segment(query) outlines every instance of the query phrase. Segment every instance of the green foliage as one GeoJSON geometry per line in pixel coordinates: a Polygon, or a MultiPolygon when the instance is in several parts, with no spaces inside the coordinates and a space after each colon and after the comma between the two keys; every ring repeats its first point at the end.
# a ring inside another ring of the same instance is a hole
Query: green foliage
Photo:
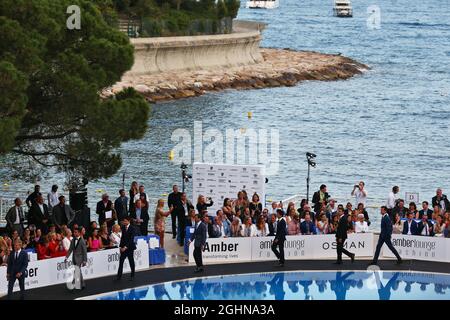
{"type": "Polygon", "coordinates": [[[43,169],[54,168],[59,171],[84,177],[90,180],[110,177],[121,167],[121,159],[116,150],[125,141],[141,138],[146,131],[149,109],[147,102],[132,89],[111,98],[102,100],[99,94],[103,89],[116,83],[133,64],[133,49],[126,35],[108,25],[103,18],[111,3],[101,0],[41,0],[37,1],[21,0],[1,0],[0,5],[0,108],[0,154],[9,154],[6,158],[12,168],[17,170],[16,175],[31,180],[42,173],[43,169]],[[70,30],[66,29],[67,7],[74,4],[81,7],[81,30],[70,30]]]}
{"type": "Polygon", "coordinates": [[[227,16],[228,12],[227,13],[227,8],[223,0],[218,0],[217,5],[217,16],[219,20],[227,16]]]}
{"type": "Polygon", "coordinates": [[[238,11],[240,7],[240,1],[238,0],[224,0],[227,10],[228,16],[232,18],[236,18],[238,11]]]}

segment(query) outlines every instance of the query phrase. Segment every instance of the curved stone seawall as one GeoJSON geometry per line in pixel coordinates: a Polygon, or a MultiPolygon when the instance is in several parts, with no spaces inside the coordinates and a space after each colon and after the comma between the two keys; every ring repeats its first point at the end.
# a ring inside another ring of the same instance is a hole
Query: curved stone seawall
{"type": "Polygon", "coordinates": [[[137,75],[152,74],[170,71],[184,71],[206,69],[217,67],[231,67],[247,65],[257,63],[262,61],[262,57],[260,51],[261,31],[265,25],[261,23],[246,21],[240,21],[236,20],[233,24],[233,33],[229,34],[197,36],[173,37],[162,37],[130,39],[135,49],[135,62],[132,68],[126,75],[137,75]]]}

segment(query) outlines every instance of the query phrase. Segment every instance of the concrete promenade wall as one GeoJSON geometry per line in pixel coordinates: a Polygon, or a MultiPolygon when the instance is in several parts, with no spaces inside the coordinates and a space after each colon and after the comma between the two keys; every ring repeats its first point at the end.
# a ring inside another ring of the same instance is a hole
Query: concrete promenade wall
{"type": "Polygon", "coordinates": [[[260,52],[261,31],[265,28],[265,24],[251,21],[243,21],[235,20],[233,24],[233,33],[229,34],[197,36],[173,37],[162,37],[130,39],[135,49],[135,63],[127,75],[136,75],[153,74],[168,71],[179,71],[206,69],[213,67],[229,67],[253,64],[262,61],[262,56],[260,52]]]}

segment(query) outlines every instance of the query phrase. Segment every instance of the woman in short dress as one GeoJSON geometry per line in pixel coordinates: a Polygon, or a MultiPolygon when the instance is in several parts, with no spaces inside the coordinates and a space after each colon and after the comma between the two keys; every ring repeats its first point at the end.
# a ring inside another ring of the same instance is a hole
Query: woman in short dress
{"type": "Polygon", "coordinates": [[[155,216],[154,220],[155,232],[159,237],[160,248],[164,248],[164,242],[165,222],[165,218],[169,216],[173,210],[173,207],[170,207],[169,211],[165,212],[164,211],[163,209],[164,205],[164,201],[163,199],[159,199],[157,203],[157,207],[155,211],[155,216]]]}

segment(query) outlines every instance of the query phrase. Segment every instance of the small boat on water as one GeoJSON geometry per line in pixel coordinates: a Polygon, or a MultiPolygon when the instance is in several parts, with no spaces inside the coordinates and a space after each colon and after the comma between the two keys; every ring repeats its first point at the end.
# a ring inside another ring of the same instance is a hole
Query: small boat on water
{"type": "Polygon", "coordinates": [[[279,5],[279,0],[250,0],[246,2],[246,8],[255,9],[273,9],[278,7],[279,5]]]}
{"type": "Polygon", "coordinates": [[[335,0],[334,3],[334,9],[333,7],[334,15],[337,17],[352,17],[353,15],[352,6],[350,0],[335,0]]]}

